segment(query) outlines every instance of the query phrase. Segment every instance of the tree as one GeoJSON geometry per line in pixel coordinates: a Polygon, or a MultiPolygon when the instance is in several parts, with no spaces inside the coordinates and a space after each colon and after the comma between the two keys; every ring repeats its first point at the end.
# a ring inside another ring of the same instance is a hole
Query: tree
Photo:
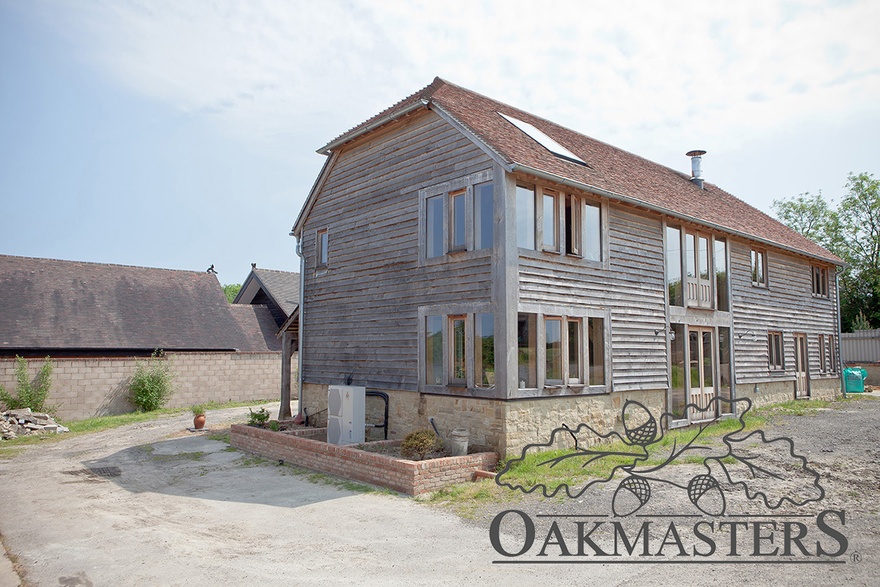
{"type": "Polygon", "coordinates": [[[241,288],[241,284],[227,284],[222,286],[225,294],[229,303],[232,303],[238,294],[241,288]]]}
{"type": "Polygon", "coordinates": [[[836,210],[827,203],[820,193],[816,195],[805,193],[793,198],[773,201],[772,207],[778,219],[793,229],[820,244],[845,261],[848,265],[840,272],[840,288],[841,318],[843,330],[849,332],[858,320],[863,328],[866,323],[872,327],[880,326],[880,182],[867,173],[856,175],[850,173],[845,184],[847,191],[836,210]],[[864,320],[858,319],[861,313],[864,320]]]}

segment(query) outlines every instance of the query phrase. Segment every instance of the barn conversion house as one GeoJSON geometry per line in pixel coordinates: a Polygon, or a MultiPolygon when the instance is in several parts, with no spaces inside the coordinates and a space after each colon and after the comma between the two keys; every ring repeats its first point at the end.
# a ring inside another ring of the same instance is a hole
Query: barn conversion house
{"type": "Polygon", "coordinates": [[[391,437],[427,426],[430,417],[444,429],[467,428],[472,442],[507,453],[543,439],[561,423],[587,422],[607,430],[619,425],[623,401],[635,398],[655,411],[670,411],[669,426],[685,425],[712,415],[686,406],[708,407],[713,397],[749,397],[759,403],[800,397],[833,396],[839,391],[837,291],[834,278],[842,260],[699,176],[700,151],[693,151],[694,173],[680,173],[438,78],[429,85],[320,148],[328,158],[292,230],[301,250],[304,299],[300,308],[302,404],[311,414],[327,407],[327,385],[349,382],[389,394],[391,437]]]}

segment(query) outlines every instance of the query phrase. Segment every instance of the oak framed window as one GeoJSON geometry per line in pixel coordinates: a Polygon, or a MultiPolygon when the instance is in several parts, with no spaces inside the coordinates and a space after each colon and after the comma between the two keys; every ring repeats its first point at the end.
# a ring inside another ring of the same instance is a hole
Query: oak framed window
{"type": "Polygon", "coordinates": [[[543,252],[592,261],[601,263],[604,259],[604,234],[602,205],[598,202],[573,194],[564,193],[538,186],[517,185],[516,192],[517,243],[519,248],[532,251],[539,250],[543,252]]]}
{"type": "Polygon", "coordinates": [[[448,256],[490,249],[494,247],[494,188],[490,172],[480,172],[463,178],[420,190],[420,262],[439,262],[448,256]]]}
{"type": "Polygon", "coordinates": [[[756,287],[767,287],[768,283],[767,274],[767,262],[766,251],[757,249],[751,249],[751,269],[752,285],[756,287]]]}
{"type": "Polygon", "coordinates": [[[528,313],[519,313],[518,318],[518,377],[520,389],[533,389],[542,386],[552,388],[569,387],[578,391],[585,387],[597,388],[605,386],[605,319],[600,317],[577,317],[528,313]]]}
{"type": "Polygon", "coordinates": [[[429,387],[442,387],[495,388],[495,365],[494,316],[490,313],[442,313],[433,311],[425,314],[420,333],[422,360],[422,383],[429,387]]]}
{"type": "Polygon", "coordinates": [[[320,269],[322,268],[326,268],[328,264],[328,258],[329,236],[328,229],[317,230],[316,239],[316,267],[320,269]]]}
{"type": "Polygon", "coordinates": [[[770,370],[777,371],[785,369],[783,335],[781,332],[768,332],[768,366],[770,370]]]}
{"type": "Polygon", "coordinates": [[[824,267],[812,266],[812,296],[826,298],[829,296],[829,292],[828,269],[824,267]]]}

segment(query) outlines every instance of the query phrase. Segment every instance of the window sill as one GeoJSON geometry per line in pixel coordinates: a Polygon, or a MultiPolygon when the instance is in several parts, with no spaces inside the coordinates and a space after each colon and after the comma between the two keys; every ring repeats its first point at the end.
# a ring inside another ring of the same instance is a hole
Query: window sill
{"type": "Polygon", "coordinates": [[[600,268],[605,268],[605,261],[588,259],[580,255],[568,254],[563,254],[557,251],[518,248],[518,253],[520,257],[531,259],[558,262],[574,266],[586,266],[600,268]]]}

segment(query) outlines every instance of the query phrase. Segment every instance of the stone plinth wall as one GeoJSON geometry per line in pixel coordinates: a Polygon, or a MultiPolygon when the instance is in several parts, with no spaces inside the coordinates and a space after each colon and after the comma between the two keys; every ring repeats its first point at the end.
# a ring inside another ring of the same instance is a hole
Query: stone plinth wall
{"type": "MultiPolygon", "coordinates": [[[[276,352],[205,352],[201,353],[168,353],[165,360],[169,361],[175,376],[173,383],[175,391],[166,407],[187,407],[195,403],[264,400],[276,400],[280,396],[281,354],[276,352]]],[[[130,357],[106,358],[71,358],[51,359],[54,367],[48,405],[56,407],[56,416],[63,421],[78,420],[96,416],[131,412],[135,409],[128,399],[130,378],[134,372],[137,359],[130,357]]],[[[14,358],[0,358],[0,384],[13,394],[16,387],[14,358]]],[[[43,359],[29,359],[29,374],[34,377],[43,363],[43,359]]],[[[297,393],[294,388],[291,395],[294,399],[297,393]]],[[[296,365],[295,354],[291,364],[296,365]]],[[[292,378],[295,388],[296,374],[292,378]]]]}
{"type": "MultiPolygon", "coordinates": [[[[792,379],[784,381],[768,381],[757,383],[757,392],[755,392],[756,384],[752,383],[740,384],[736,386],[736,398],[751,398],[754,407],[759,407],[767,405],[789,401],[795,399],[795,381],[792,379]]],[[[835,377],[810,380],[810,397],[804,399],[833,400],[841,395],[841,388],[840,379],[835,377]]]]}
{"type": "MultiPolygon", "coordinates": [[[[246,425],[232,425],[230,443],[236,448],[268,458],[278,460],[346,478],[381,486],[412,495],[416,495],[436,490],[449,485],[473,480],[476,470],[493,470],[498,458],[496,453],[489,452],[420,461],[412,461],[357,449],[353,446],[332,445],[313,438],[326,435],[325,429],[307,429],[289,432],[278,432],[246,425]]],[[[401,441],[381,441],[378,445],[399,445],[401,441]]]]}
{"type": "MultiPolygon", "coordinates": [[[[597,395],[572,395],[534,399],[506,401],[463,397],[421,394],[417,392],[382,390],[389,394],[389,439],[401,439],[411,431],[431,427],[429,418],[433,418],[442,436],[447,437],[453,429],[462,428],[469,431],[469,444],[498,452],[503,456],[518,454],[527,444],[548,442],[553,430],[564,423],[572,427],[582,423],[587,423],[604,433],[614,430],[623,431],[621,417],[623,404],[629,399],[641,401],[658,418],[665,403],[665,390],[619,392],[597,395]]],[[[327,385],[307,384],[303,385],[303,405],[310,414],[315,414],[319,425],[326,423],[327,385]]],[[[366,423],[381,422],[383,402],[367,398],[366,423]]],[[[368,429],[369,439],[381,438],[381,431],[368,429]]]]}

